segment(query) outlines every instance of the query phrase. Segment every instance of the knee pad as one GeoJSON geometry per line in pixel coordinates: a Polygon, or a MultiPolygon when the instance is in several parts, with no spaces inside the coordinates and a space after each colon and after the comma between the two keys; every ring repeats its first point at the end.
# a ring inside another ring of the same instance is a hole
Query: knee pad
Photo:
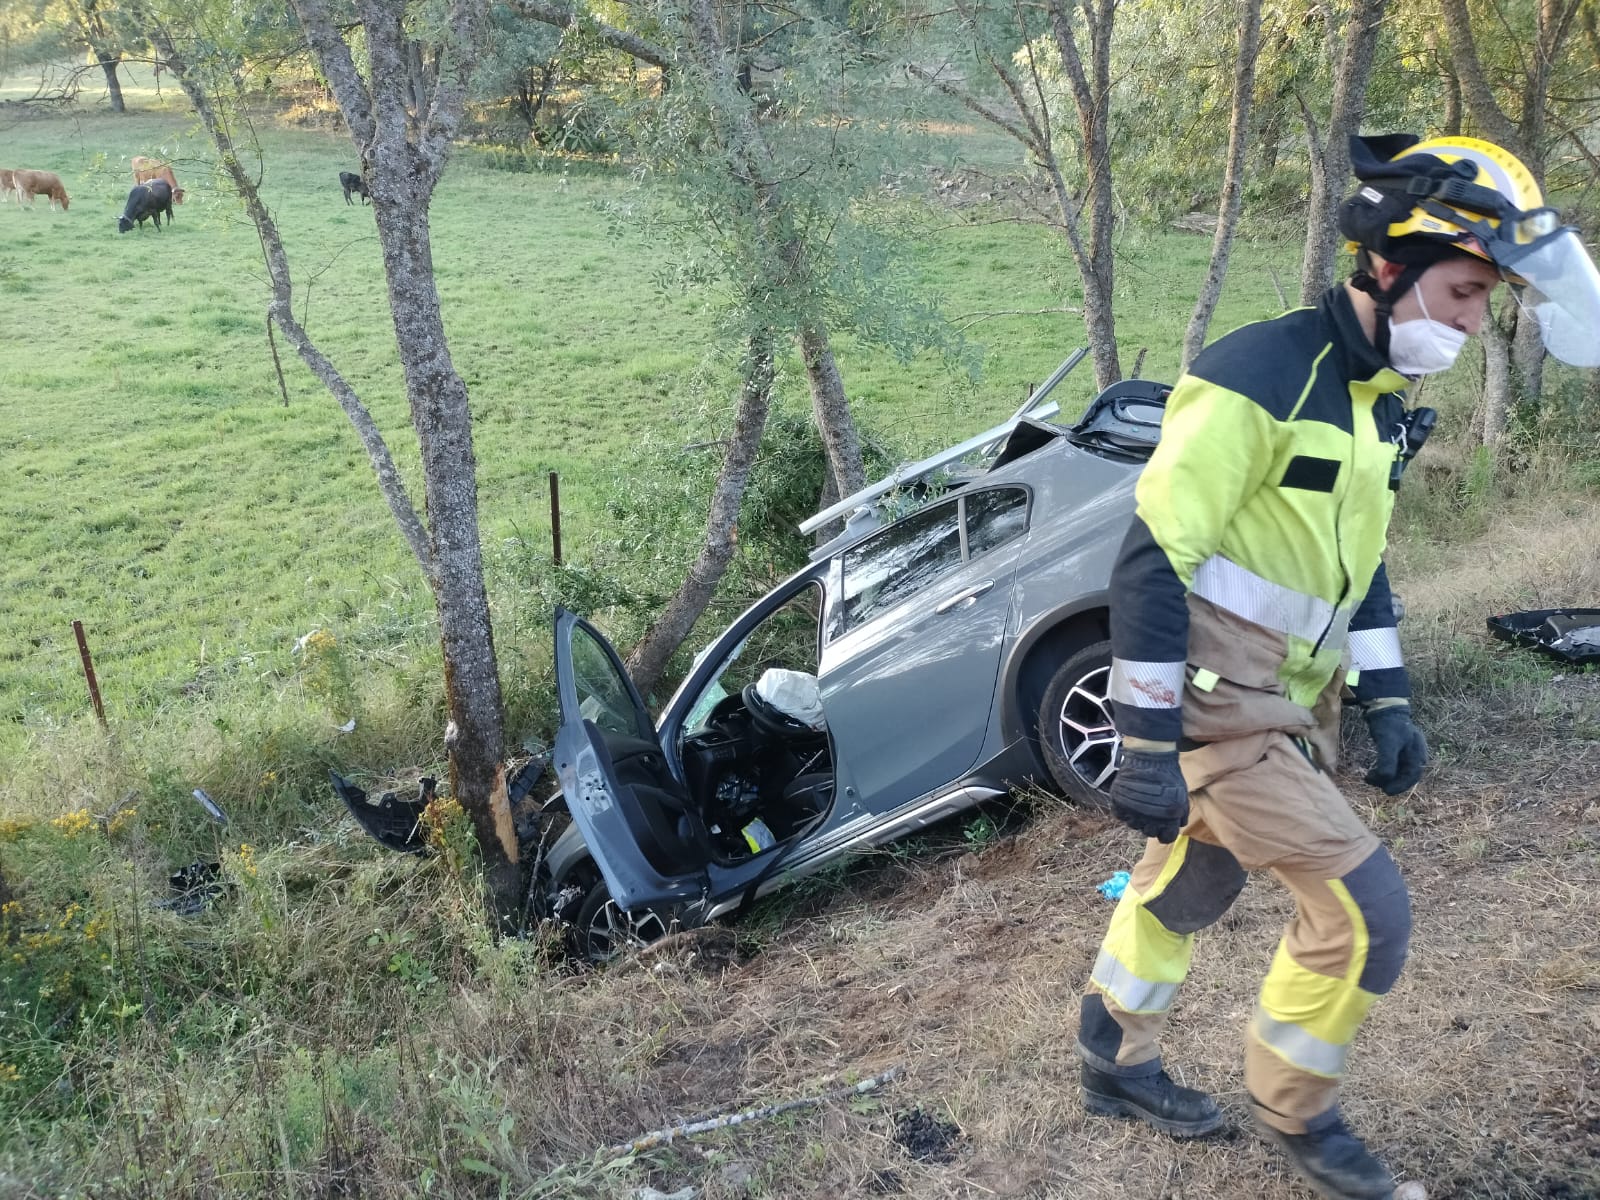
{"type": "Polygon", "coordinates": [[[1145,909],[1173,934],[1188,935],[1208,927],[1223,915],[1244,889],[1248,876],[1232,853],[1222,847],[1185,838],[1183,862],[1161,892],[1145,904],[1145,909]]]}
{"type": "Polygon", "coordinates": [[[1398,869],[1385,848],[1380,845],[1362,864],[1343,878],[1342,882],[1359,908],[1366,926],[1368,942],[1366,961],[1357,986],[1377,996],[1387,993],[1396,981],[1406,960],[1412,920],[1407,889],[1398,869]]]}

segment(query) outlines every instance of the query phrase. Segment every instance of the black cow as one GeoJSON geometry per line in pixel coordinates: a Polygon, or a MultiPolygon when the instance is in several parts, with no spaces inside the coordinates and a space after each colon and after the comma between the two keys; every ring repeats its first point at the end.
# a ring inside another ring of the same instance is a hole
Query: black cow
{"type": "Polygon", "coordinates": [[[164,212],[169,222],[173,220],[172,187],[164,180],[154,179],[136,186],[130,192],[124,213],[118,220],[119,234],[131,231],[136,221],[141,228],[147,218],[153,219],[156,229],[161,229],[161,217],[164,212]]]}
{"type": "Polygon", "coordinates": [[[361,195],[365,204],[370,198],[370,193],[367,185],[361,175],[343,170],[339,175],[340,182],[347,205],[355,203],[350,199],[353,193],[361,195]]]}

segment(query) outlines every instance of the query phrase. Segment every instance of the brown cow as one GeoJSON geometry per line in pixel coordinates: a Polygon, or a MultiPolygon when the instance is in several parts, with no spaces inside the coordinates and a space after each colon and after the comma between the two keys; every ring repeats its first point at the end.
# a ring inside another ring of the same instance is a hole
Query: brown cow
{"type": "Polygon", "coordinates": [[[30,208],[34,197],[44,195],[48,197],[51,205],[59,203],[63,211],[67,211],[69,204],[69,197],[56,173],[44,171],[19,169],[14,172],[15,182],[15,190],[20,202],[23,198],[27,198],[30,208]]]}
{"type": "Polygon", "coordinates": [[[141,184],[153,179],[161,179],[166,181],[172,189],[172,198],[175,203],[182,203],[185,195],[184,190],[178,186],[170,164],[145,156],[134,156],[131,160],[135,184],[141,184]]]}
{"type": "Polygon", "coordinates": [[[0,169],[0,201],[8,202],[13,199],[17,199],[20,205],[20,198],[15,195],[16,190],[15,171],[11,169],[0,169]]]}

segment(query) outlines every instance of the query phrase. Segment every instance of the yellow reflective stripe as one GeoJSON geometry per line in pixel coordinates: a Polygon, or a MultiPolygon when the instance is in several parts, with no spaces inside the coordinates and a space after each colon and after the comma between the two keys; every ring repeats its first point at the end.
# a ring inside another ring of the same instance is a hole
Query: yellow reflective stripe
{"type": "Polygon", "coordinates": [[[1342,1073],[1345,1051],[1377,997],[1358,986],[1370,948],[1369,932],[1358,905],[1341,880],[1331,880],[1326,883],[1345,913],[1351,929],[1351,952],[1343,977],[1315,973],[1297,963],[1281,941],[1263,985],[1254,1027],[1262,1043],[1292,1065],[1315,1074],[1334,1077],[1342,1073]]]}
{"type": "Polygon", "coordinates": [[[1334,343],[1329,342],[1313,361],[1311,370],[1303,389],[1287,418],[1288,421],[1293,421],[1299,413],[1315,384],[1320,366],[1323,360],[1331,351],[1334,343]]]}
{"type": "Polygon", "coordinates": [[[1352,669],[1346,674],[1345,682],[1347,686],[1353,688],[1357,686],[1361,672],[1356,669],[1352,669]]]}
{"type": "Polygon", "coordinates": [[[1138,893],[1131,885],[1127,887],[1114,913],[1090,978],[1092,982],[1106,992],[1124,1012],[1166,1012],[1188,972],[1194,936],[1173,933],[1145,908],[1145,903],[1161,894],[1184,863],[1190,839],[1181,835],[1174,843],[1160,873],[1147,894],[1138,893]]]}

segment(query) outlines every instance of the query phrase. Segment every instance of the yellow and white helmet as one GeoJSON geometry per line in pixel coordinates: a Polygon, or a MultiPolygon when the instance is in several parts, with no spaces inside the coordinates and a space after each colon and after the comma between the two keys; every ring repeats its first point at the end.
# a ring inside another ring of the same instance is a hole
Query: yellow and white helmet
{"type": "Polygon", "coordinates": [[[1521,301],[1538,321],[1547,351],[1575,366],[1600,366],[1600,277],[1575,228],[1563,225],[1555,209],[1547,207],[1534,176],[1517,157],[1495,143],[1453,134],[1421,141],[1407,134],[1351,138],[1351,167],[1361,185],[1340,210],[1339,227],[1358,257],[1356,284],[1375,295],[1384,314],[1430,265],[1453,254],[1469,254],[1494,264],[1506,281],[1522,290],[1521,301]],[[1380,295],[1370,274],[1368,252],[1408,268],[1387,292],[1380,295]]]}

